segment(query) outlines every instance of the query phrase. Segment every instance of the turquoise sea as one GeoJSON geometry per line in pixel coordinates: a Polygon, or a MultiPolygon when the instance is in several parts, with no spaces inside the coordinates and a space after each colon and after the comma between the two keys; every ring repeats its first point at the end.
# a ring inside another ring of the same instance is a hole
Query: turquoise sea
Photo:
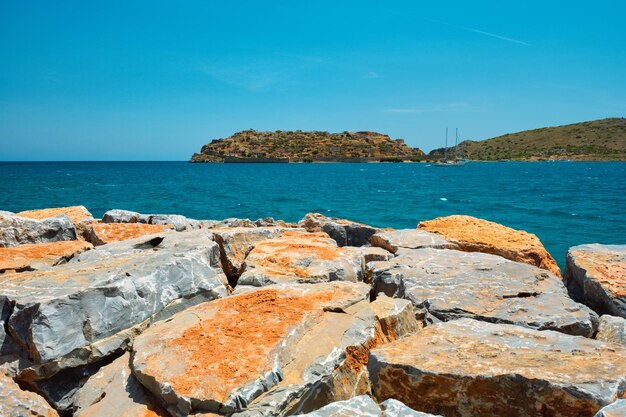
{"type": "Polygon", "coordinates": [[[97,217],[112,208],[122,208],[147,213],[176,213],[199,219],[220,219],[228,217],[244,217],[252,219],[269,216],[294,222],[310,211],[350,219],[378,226],[413,229],[419,221],[449,214],[466,214],[490,220],[537,234],[562,267],[566,248],[579,244],[595,242],[611,244],[626,243],[626,163],[562,162],[524,163],[519,162],[471,163],[461,167],[435,167],[424,163],[354,164],[190,164],[183,162],[29,162],[25,163],[0,163],[0,210],[19,211],[29,209],[83,204],[97,217]]]}

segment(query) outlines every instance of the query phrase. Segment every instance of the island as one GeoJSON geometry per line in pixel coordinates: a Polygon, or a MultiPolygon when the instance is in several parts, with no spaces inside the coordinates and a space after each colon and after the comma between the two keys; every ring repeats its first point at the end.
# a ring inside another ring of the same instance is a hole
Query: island
{"type": "Polygon", "coordinates": [[[223,139],[216,139],[203,146],[200,152],[193,155],[190,162],[223,162],[230,163],[253,162],[387,162],[419,161],[426,155],[420,149],[409,147],[402,138],[393,140],[387,135],[369,131],[334,133],[322,131],[267,131],[245,130],[223,139]]]}

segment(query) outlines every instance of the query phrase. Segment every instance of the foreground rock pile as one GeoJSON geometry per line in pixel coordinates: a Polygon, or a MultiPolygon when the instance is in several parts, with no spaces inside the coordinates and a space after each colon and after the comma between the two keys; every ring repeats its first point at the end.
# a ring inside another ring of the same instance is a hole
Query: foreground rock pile
{"type": "Polygon", "coordinates": [[[556,264],[536,236],[468,216],[453,216],[420,223],[419,229],[391,230],[310,213],[298,225],[267,219],[192,220],[180,215],[145,214],[111,209],[98,221],[83,206],[0,214],[0,416],[154,416],[411,416],[626,416],[626,317],[626,246],[583,245],[570,249],[563,280],[556,264]]]}

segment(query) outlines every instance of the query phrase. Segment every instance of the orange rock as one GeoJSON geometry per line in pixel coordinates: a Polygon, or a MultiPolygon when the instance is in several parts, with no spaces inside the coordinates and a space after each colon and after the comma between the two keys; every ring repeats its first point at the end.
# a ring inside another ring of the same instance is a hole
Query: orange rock
{"type": "Polygon", "coordinates": [[[92,214],[83,206],[69,206],[71,207],[49,208],[25,211],[14,214],[18,216],[39,220],[65,214],[64,215],[69,217],[76,227],[81,221],[88,220],[93,220],[92,214]]]}
{"type": "Polygon", "coordinates": [[[17,271],[35,269],[35,265],[39,264],[48,265],[56,265],[68,260],[77,255],[93,247],[90,243],[83,241],[60,241],[35,244],[26,244],[14,247],[6,248],[0,248],[0,272],[11,270],[17,271]]]}
{"type": "Polygon", "coordinates": [[[86,232],[86,239],[96,246],[114,242],[127,240],[150,234],[161,233],[168,229],[173,229],[172,225],[156,225],[133,223],[96,223],[88,226],[86,232]]]}
{"type": "Polygon", "coordinates": [[[536,235],[520,230],[513,229],[490,221],[462,215],[454,215],[450,216],[437,218],[433,220],[420,222],[417,228],[439,234],[449,241],[457,244],[460,250],[470,252],[483,252],[501,256],[508,259],[533,265],[548,270],[561,278],[560,269],[553,258],[546,250],[536,235]]]}

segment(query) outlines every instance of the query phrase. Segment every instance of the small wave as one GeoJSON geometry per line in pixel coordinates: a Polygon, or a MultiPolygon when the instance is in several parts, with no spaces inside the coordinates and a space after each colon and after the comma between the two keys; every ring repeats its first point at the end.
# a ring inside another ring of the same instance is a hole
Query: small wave
{"type": "Polygon", "coordinates": [[[444,197],[440,198],[441,201],[448,201],[448,199],[444,197]]]}

